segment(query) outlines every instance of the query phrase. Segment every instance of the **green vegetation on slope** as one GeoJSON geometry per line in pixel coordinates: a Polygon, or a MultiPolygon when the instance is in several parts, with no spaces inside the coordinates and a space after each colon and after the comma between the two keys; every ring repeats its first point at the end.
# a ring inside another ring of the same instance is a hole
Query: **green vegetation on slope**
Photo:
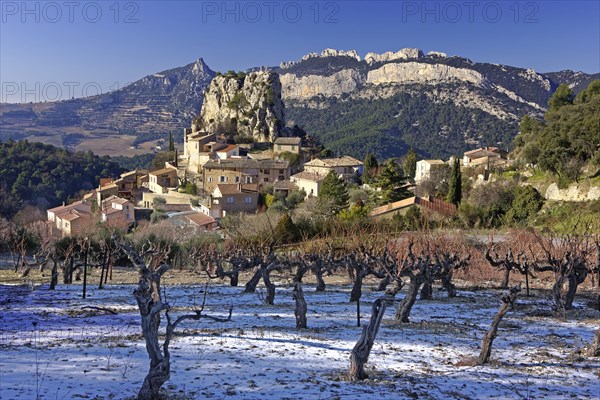
{"type": "Polygon", "coordinates": [[[589,85],[587,89],[581,92],[575,98],[566,85],[561,85],[549,101],[550,109],[545,115],[543,121],[526,116],[522,120],[520,126],[520,134],[515,139],[515,151],[521,161],[538,167],[544,171],[550,172],[559,178],[559,184],[579,179],[586,166],[598,167],[600,163],[600,80],[596,80],[589,85]]]}
{"type": "Polygon", "coordinates": [[[90,190],[97,186],[101,177],[116,177],[123,170],[107,156],[99,157],[90,152],[79,152],[75,153],[49,145],[10,140],[6,142],[0,142],[0,215],[9,218],[25,205],[30,204],[46,207],[56,206],[67,199],[76,195],[82,190],[90,190]]]}
{"type": "MultiPolygon", "coordinates": [[[[508,147],[517,132],[517,122],[502,120],[481,110],[456,106],[452,103],[434,101],[425,93],[432,88],[418,85],[412,85],[413,93],[403,92],[384,99],[321,99],[321,108],[301,107],[293,103],[286,106],[286,115],[310,133],[318,136],[322,143],[338,154],[349,154],[362,160],[370,152],[380,159],[402,156],[411,147],[424,156],[446,158],[454,154],[459,154],[475,146],[466,142],[466,138],[476,138],[484,145],[498,145],[508,147]]],[[[447,85],[451,90],[455,86],[447,85]]]]}

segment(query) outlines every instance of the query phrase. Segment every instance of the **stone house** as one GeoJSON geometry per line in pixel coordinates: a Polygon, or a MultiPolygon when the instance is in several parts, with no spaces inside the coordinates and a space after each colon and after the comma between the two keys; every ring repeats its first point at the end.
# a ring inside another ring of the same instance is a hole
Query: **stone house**
{"type": "Polygon", "coordinates": [[[92,229],[94,223],[99,222],[111,227],[126,229],[129,225],[135,221],[134,206],[130,201],[116,196],[112,196],[101,201],[99,208],[95,196],[90,196],[83,200],[75,202],[69,205],[64,205],[47,210],[48,223],[53,232],[59,232],[64,236],[84,234],[88,229],[92,229]]]}
{"type": "Polygon", "coordinates": [[[465,152],[463,156],[463,166],[467,167],[492,164],[493,165],[497,164],[502,165],[506,164],[506,161],[509,153],[505,151],[496,147],[484,147],[473,150],[465,152]]]}
{"type": "Polygon", "coordinates": [[[274,142],[273,153],[276,155],[287,152],[294,154],[300,154],[301,146],[301,137],[278,137],[274,142]]]}
{"type": "Polygon", "coordinates": [[[240,149],[238,145],[231,144],[227,144],[224,139],[216,134],[210,134],[206,132],[192,132],[188,129],[184,129],[185,137],[183,160],[187,161],[187,169],[191,172],[198,173],[207,161],[217,159],[223,159],[240,156],[240,149]]]}
{"type": "Polygon", "coordinates": [[[134,205],[130,201],[116,196],[112,196],[102,202],[102,207],[100,211],[100,218],[101,222],[106,223],[108,226],[113,227],[126,228],[135,221],[134,205]]]}
{"type": "Polygon", "coordinates": [[[346,180],[350,180],[357,174],[362,174],[363,170],[363,163],[350,156],[339,156],[341,157],[325,158],[317,158],[304,164],[304,171],[325,176],[332,170],[340,177],[346,180]]]}
{"type": "Polygon", "coordinates": [[[200,232],[217,229],[218,225],[217,221],[210,216],[198,211],[186,211],[173,214],[166,220],[172,225],[184,229],[191,230],[195,232],[200,232]]]}
{"type": "Polygon", "coordinates": [[[230,158],[226,159],[210,160],[202,166],[202,189],[211,194],[218,184],[258,184],[259,188],[266,184],[289,179],[289,163],[284,160],[258,160],[247,158],[230,158]]]}
{"type": "Polygon", "coordinates": [[[52,231],[58,231],[64,236],[81,234],[90,224],[92,212],[92,201],[86,200],[81,200],[68,205],[64,205],[47,210],[48,223],[52,231]]]}
{"type": "Polygon", "coordinates": [[[243,184],[217,184],[211,194],[209,203],[201,206],[202,212],[216,219],[224,218],[229,213],[256,213],[258,206],[258,198],[259,196],[257,184],[243,184]]]}
{"type": "Polygon", "coordinates": [[[177,169],[173,168],[163,168],[149,173],[149,178],[148,187],[151,192],[161,194],[167,193],[171,189],[177,188],[178,184],[178,180],[177,169]]]}
{"type": "Polygon", "coordinates": [[[304,190],[306,194],[306,198],[310,197],[314,197],[318,196],[321,186],[323,180],[325,179],[326,175],[321,174],[317,173],[304,171],[297,174],[291,176],[290,179],[300,190],[304,190]]]}
{"type": "Polygon", "coordinates": [[[124,198],[132,199],[140,197],[145,183],[146,187],[149,179],[148,171],[144,170],[139,170],[135,169],[137,170],[126,172],[121,174],[119,179],[114,182],[117,186],[118,190],[118,196],[124,198]]]}

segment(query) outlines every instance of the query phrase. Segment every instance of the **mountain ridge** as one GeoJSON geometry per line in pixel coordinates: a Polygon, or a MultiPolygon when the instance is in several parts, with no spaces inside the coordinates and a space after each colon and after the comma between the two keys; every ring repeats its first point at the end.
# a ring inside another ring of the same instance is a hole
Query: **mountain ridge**
{"type": "MultiPolygon", "coordinates": [[[[548,100],[558,85],[566,82],[576,94],[600,75],[567,70],[542,74],[530,69],[498,64],[475,62],[463,57],[431,51],[426,54],[420,49],[407,48],[378,54],[370,52],[361,58],[356,51],[327,49],[320,53],[309,53],[297,61],[283,62],[277,67],[259,67],[278,73],[282,84],[282,98],[290,124],[296,124],[319,137],[336,152],[363,156],[352,143],[354,135],[366,141],[371,137],[377,144],[392,131],[404,145],[379,152],[379,156],[399,156],[408,144],[418,144],[419,140],[430,143],[433,136],[448,133],[461,143],[449,147],[460,149],[486,144],[508,146],[518,130],[518,120],[525,114],[541,115],[546,108],[548,100]],[[328,109],[343,113],[345,124],[359,123],[351,115],[370,114],[357,109],[349,103],[363,104],[367,109],[375,104],[388,110],[390,115],[371,111],[385,120],[371,125],[380,127],[377,133],[373,127],[358,133],[349,129],[345,136],[338,118],[325,115],[328,109]],[[428,132],[409,127],[422,126],[425,116],[446,122],[430,126],[428,132]],[[456,119],[463,118],[481,121],[481,129],[456,119]],[[400,98],[405,102],[400,107],[384,103],[400,98]],[[487,134],[483,131],[489,125],[493,130],[506,129],[509,133],[494,132],[487,134]],[[322,118],[317,122],[310,112],[317,112],[322,118]],[[430,110],[449,115],[440,117],[430,110]],[[415,120],[398,121],[409,116],[415,120]],[[498,142],[491,142],[499,137],[505,137],[498,142]]],[[[200,115],[204,92],[216,74],[200,57],[196,62],[148,75],[116,91],[90,97],[51,103],[18,104],[0,104],[0,140],[26,138],[61,135],[63,145],[77,142],[77,136],[132,135],[144,140],[164,137],[171,131],[178,140],[181,129],[190,126],[194,118],[200,115]]],[[[447,156],[446,152],[421,146],[421,154],[447,156]]]]}

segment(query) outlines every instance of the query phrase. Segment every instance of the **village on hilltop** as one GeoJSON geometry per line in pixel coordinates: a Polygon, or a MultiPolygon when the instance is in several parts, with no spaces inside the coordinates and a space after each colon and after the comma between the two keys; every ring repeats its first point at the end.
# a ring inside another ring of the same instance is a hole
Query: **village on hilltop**
{"type": "MultiPolygon", "coordinates": [[[[123,173],[118,179],[105,178],[100,180],[98,187],[80,200],[47,210],[48,224],[55,233],[65,235],[78,235],[96,223],[126,229],[143,220],[164,219],[175,226],[198,232],[217,229],[221,219],[230,214],[244,213],[253,214],[264,210],[260,195],[265,189],[286,196],[293,192],[300,192],[304,199],[318,196],[326,176],[332,171],[341,179],[349,183],[360,182],[364,163],[348,155],[321,157],[317,150],[306,145],[303,137],[277,137],[267,148],[256,152],[251,145],[228,143],[224,136],[200,130],[195,126],[184,129],[183,155],[175,152],[175,157],[161,168],[153,170],[136,170],[123,173]]],[[[425,159],[416,162],[415,172],[406,188],[415,194],[411,197],[383,205],[370,210],[370,216],[380,218],[416,205],[445,216],[453,216],[457,207],[418,189],[421,185],[437,177],[438,171],[448,170],[453,158],[448,161],[425,159]]],[[[470,168],[480,181],[489,179],[490,171],[504,168],[510,164],[507,152],[495,147],[485,147],[465,152],[461,162],[461,168],[470,168]]]]}

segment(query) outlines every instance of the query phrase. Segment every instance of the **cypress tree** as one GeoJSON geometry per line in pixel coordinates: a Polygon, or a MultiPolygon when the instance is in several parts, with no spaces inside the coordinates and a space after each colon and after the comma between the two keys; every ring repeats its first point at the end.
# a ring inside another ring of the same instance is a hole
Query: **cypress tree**
{"type": "Polygon", "coordinates": [[[452,168],[449,184],[449,189],[447,197],[447,201],[456,205],[460,204],[462,197],[462,178],[460,168],[460,160],[457,158],[455,158],[453,163],[452,168]]]}
{"type": "Polygon", "coordinates": [[[175,147],[172,134],[173,133],[169,133],[169,144],[168,151],[171,152],[175,151],[175,147]]]}
{"type": "Polygon", "coordinates": [[[407,178],[411,180],[414,179],[416,172],[417,155],[415,151],[411,148],[404,158],[403,167],[407,178]]]}
{"type": "Polygon", "coordinates": [[[374,170],[378,167],[378,163],[376,158],[375,157],[372,153],[368,153],[365,158],[363,165],[363,182],[368,183],[372,182],[374,170]]]}

